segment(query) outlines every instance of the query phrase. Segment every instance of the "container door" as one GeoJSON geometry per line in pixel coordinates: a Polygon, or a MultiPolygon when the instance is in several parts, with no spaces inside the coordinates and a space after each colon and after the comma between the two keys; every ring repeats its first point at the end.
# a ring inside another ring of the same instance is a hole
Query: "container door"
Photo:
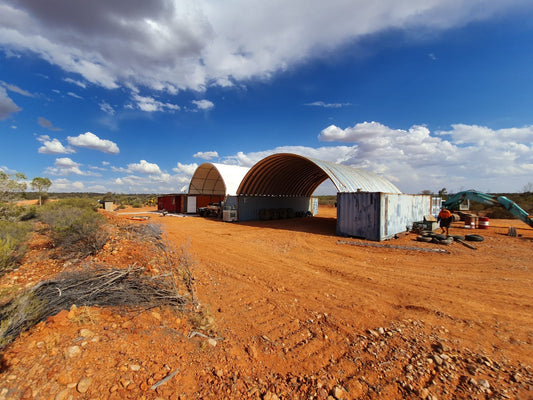
{"type": "Polygon", "coordinates": [[[195,213],[197,212],[196,197],[194,196],[190,196],[188,197],[187,198],[187,213],[195,213]]]}

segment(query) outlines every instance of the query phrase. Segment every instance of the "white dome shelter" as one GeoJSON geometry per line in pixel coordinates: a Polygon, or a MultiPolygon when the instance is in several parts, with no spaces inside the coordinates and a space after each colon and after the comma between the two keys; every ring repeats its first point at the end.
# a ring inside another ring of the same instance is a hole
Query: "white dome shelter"
{"type": "Polygon", "coordinates": [[[242,180],[249,170],[249,168],[233,165],[229,165],[217,163],[203,163],[197,168],[192,177],[190,182],[188,195],[207,195],[234,196],[237,194],[237,190],[242,180]]]}

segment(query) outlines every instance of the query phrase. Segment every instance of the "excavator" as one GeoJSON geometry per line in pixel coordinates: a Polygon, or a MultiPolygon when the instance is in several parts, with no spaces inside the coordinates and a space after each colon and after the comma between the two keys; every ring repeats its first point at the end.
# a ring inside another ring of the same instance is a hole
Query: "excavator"
{"type": "Polygon", "coordinates": [[[458,209],[460,204],[465,200],[470,200],[482,203],[483,204],[497,206],[502,206],[506,209],[513,215],[532,227],[533,227],[533,216],[530,215],[513,201],[504,196],[496,196],[469,189],[468,191],[463,191],[453,195],[443,202],[443,206],[450,210],[454,210],[458,209]]]}

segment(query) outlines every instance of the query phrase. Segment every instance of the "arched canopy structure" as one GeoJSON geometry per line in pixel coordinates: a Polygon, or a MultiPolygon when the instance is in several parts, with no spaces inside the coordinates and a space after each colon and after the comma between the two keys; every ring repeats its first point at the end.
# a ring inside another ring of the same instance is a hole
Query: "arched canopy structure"
{"type": "Polygon", "coordinates": [[[390,182],[374,173],[339,164],[327,162],[293,154],[282,153],[269,156],[260,161],[251,168],[242,181],[237,191],[239,195],[311,196],[318,186],[329,177],[339,192],[354,192],[361,191],[368,192],[401,193],[399,189],[390,182]]]}
{"type": "Polygon", "coordinates": [[[189,186],[189,194],[194,195],[220,195],[224,196],[237,194],[237,189],[243,178],[249,170],[249,168],[239,166],[214,163],[203,163],[195,171],[189,186]]]}

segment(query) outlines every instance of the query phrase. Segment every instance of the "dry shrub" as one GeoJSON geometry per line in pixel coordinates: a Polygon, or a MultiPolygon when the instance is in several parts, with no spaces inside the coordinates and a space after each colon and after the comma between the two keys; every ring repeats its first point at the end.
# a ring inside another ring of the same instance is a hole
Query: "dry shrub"
{"type": "Polygon", "coordinates": [[[27,249],[26,242],[28,238],[31,227],[28,223],[20,222],[0,221],[0,276],[13,269],[18,261],[23,257],[27,249]]]}
{"type": "Polygon", "coordinates": [[[65,255],[82,258],[95,254],[102,248],[109,238],[109,233],[105,228],[106,220],[103,216],[97,213],[92,206],[82,203],[76,203],[72,201],[66,202],[56,202],[44,207],[39,213],[39,217],[41,221],[48,225],[51,237],[54,245],[63,249],[65,255]]]}

